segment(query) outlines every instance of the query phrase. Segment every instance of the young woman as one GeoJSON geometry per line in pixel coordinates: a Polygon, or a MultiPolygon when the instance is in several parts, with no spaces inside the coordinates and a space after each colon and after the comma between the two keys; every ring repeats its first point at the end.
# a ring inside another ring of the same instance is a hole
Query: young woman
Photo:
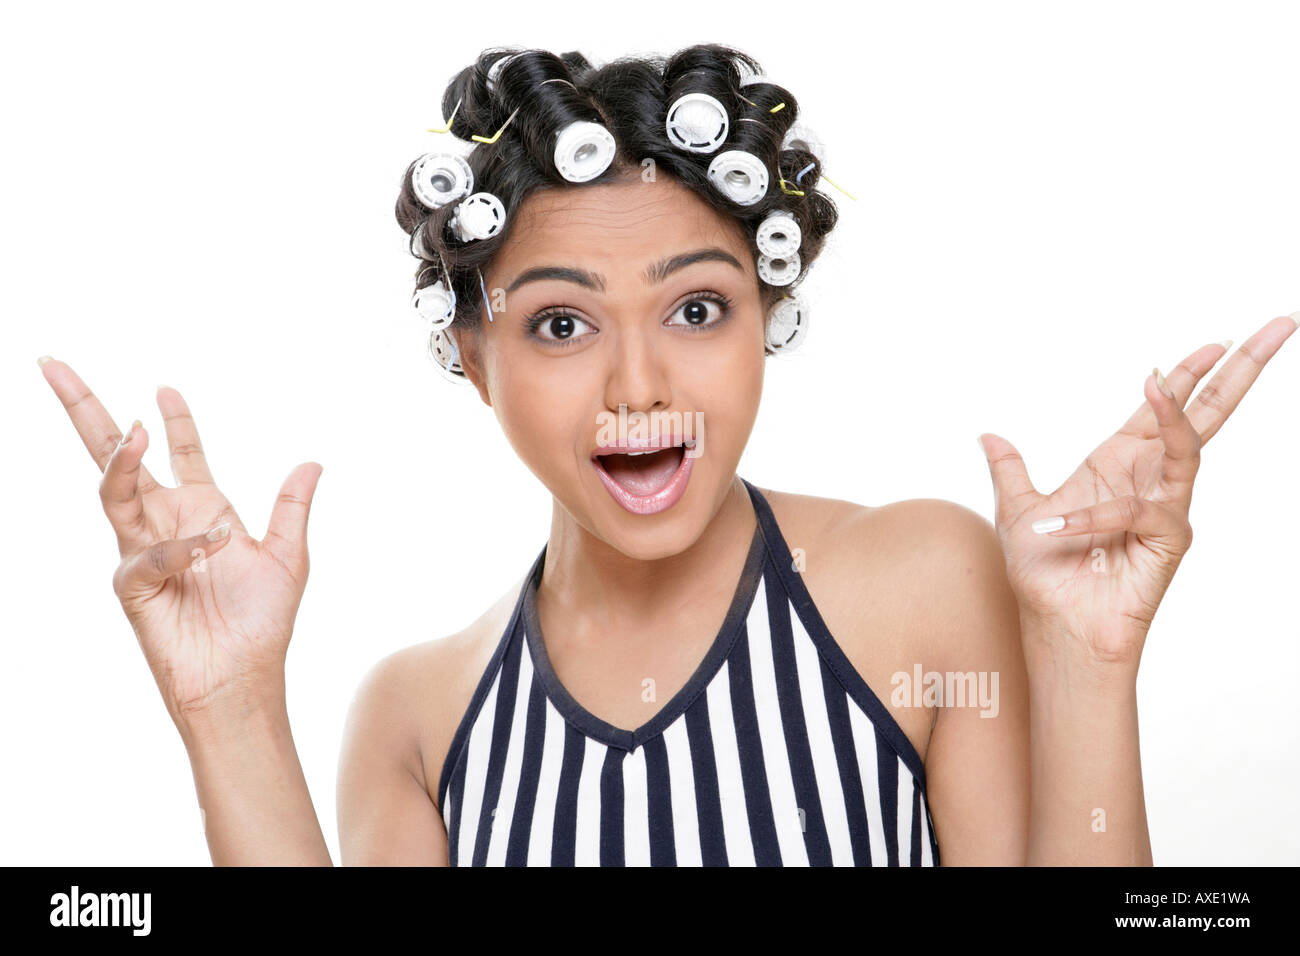
{"type": "MultiPolygon", "coordinates": [[[[440,366],[475,387],[523,461],[554,496],[550,536],[533,567],[465,631],[392,654],[368,674],[350,713],[338,784],[342,863],[465,865],[866,865],[1151,863],[1138,753],[1136,674],[1146,631],[1192,536],[1187,514],[1200,453],[1298,322],[1279,316],[1247,339],[1192,401],[1190,396],[1230,344],[1208,344],[1144,383],[1144,400],[1130,419],[1049,496],[1033,488],[1017,451],[1002,437],[981,435],[996,494],[996,525],[953,503],[921,499],[874,507],[756,488],[735,472],[758,411],[767,355],[795,344],[805,325],[794,292],[836,220],[813,145],[794,126],[797,102],[742,53],[711,45],[593,68],[577,54],[490,50],[453,80],[442,100],[452,136],[475,144],[465,163],[424,156],[405,173],[396,213],[422,263],[416,281],[440,366]],[[970,676],[970,683],[923,681],[925,708],[883,690],[921,671],[970,676]]],[[[177,488],[162,487],[141,464],[149,436],[137,420],[125,436],[70,366],[43,358],[42,369],[104,475],[100,492],[123,555],[113,583],[191,758],[214,863],[331,863],[293,744],[284,698],[284,660],[307,575],[306,525],[320,465],[302,464],[285,481],[263,540],[253,538],[215,485],[185,400],[172,388],[158,391],[177,488]]]]}

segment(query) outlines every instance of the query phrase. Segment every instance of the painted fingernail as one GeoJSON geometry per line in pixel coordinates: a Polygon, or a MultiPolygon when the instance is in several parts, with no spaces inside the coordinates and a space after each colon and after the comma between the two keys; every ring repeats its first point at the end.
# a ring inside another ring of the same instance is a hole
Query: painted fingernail
{"type": "Polygon", "coordinates": [[[1221,347],[1227,350],[1232,346],[1233,340],[1229,339],[1226,339],[1218,343],[1221,347]]]}
{"type": "Polygon", "coordinates": [[[229,522],[224,522],[207,532],[205,536],[207,540],[213,542],[221,540],[228,536],[231,526],[229,522]]]}
{"type": "Polygon", "coordinates": [[[52,356],[44,355],[37,358],[38,365],[42,367],[49,362],[52,361],[52,356]]]}
{"type": "Polygon", "coordinates": [[[1153,372],[1155,376],[1158,389],[1168,398],[1174,398],[1172,391],[1168,386],[1164,377],[1160,372],[1158,367],[1153,367],[1153,372]]]}
{"type": "Polygon", "coordinates": [[[1288,317],[1300,327],[1300,311],[1298,311],[1290,314],[1288,317]]]}
{"type": "Polygon", "coordinates": [[[1032,523],[1031,528],[1035,533],[1043,534],[1059,530],[1065,527],[1065,518],[1062,516],[1056,516],[1037,520],[1032,523]]]}

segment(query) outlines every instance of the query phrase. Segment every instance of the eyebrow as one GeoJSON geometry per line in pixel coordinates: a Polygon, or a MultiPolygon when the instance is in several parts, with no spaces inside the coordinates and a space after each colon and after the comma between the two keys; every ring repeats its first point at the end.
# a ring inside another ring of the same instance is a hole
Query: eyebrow
{"type": "MultiPolygon", "coordinates": [[[[718,247],[709,247],[665,258],[647,267],[642,274],[649,284],[661,284],[673,273],[696,263],[712,261],[727,263],[743,273],[745,268],[733,255],[718,247]]],[[[507,294],[528,282],[548,280],[567,281],[595,291],[606,292],[605,279],[601,274],[585,270],[558,266],[540,266],[527,269],[514,279],[506,289],[507,294]]]]}

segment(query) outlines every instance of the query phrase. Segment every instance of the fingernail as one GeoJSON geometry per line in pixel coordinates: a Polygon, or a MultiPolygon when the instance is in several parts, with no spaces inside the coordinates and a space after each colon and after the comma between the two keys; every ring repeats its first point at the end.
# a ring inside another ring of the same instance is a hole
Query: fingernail
{"type": "Polygon", "coordinates": [[[207,532],[205,536],[207,540],[213,542],[221,540],[228,536],[231,526],[229,522],[224,522],[207,532]]]}
{"type": "Polygon", "coordinates": [[[987,451],[983,441],[982,436],[977,436],[977,441],[979,445],[980,451],[983,456],[987,457],[987,451]]]}
{"type": "Polygon", "coordinates": [[[1290,314],[1288,317],[1300,327],[1300,311],[1298,311],[1290,314]]]}
{"type": "Polygon", "coordinates": [[[1229,339],[1226,339],[1218,343],[1221,347],[1227,350],[1231,347],[1233,340],[1229,339]]]}
{"type": "Polygon", "coordinates": [[[1062,516],[1057,516],[1037,520],[1032,523],[1031,528],[1034,532],[1039,534],[1046,533],[1062,529],[1065,525],[1065,518],[1062,516]]]}
{"type": "Polygon", "coordinates": [[[137,427],[142,427],[142,422],[139,420],[134,420],[127,433],[122,438],[120,441],[120,445],[128,445],[132,439],[137,427]]]}
{"type": "Polygon", "coordinates": [[[52,356],[48,355],[44,355],[39,357],[38,357],[37,361],[39,366],[43,367],[48,362],[52,361],[52,356]]]}
{"type": "Polygon", "coordinates": [[[1160,372],[1158,367],[1153,367],[1153,372],[1155,376],[1158,389],[1168,398],[1175,398],[1170,388],[1168,387],[1164,377],[1160,372]]]}

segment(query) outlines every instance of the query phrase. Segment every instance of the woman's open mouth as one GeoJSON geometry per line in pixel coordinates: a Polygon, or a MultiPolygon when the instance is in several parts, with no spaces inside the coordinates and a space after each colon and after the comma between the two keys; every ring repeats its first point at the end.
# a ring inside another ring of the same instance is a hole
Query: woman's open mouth
{"type": "Polygon", "coordinates": [[[598,475],[613,498],[626,510],[633,514],[646,515],[663,511],[675,504],[685,491],[695,455],[686,455],[686,444],[694,445],[694,441],[666,436],[660,439],[644,440],[630,439],[615,446],[598,447],[593,454],[592,461],[598,475]]]}

